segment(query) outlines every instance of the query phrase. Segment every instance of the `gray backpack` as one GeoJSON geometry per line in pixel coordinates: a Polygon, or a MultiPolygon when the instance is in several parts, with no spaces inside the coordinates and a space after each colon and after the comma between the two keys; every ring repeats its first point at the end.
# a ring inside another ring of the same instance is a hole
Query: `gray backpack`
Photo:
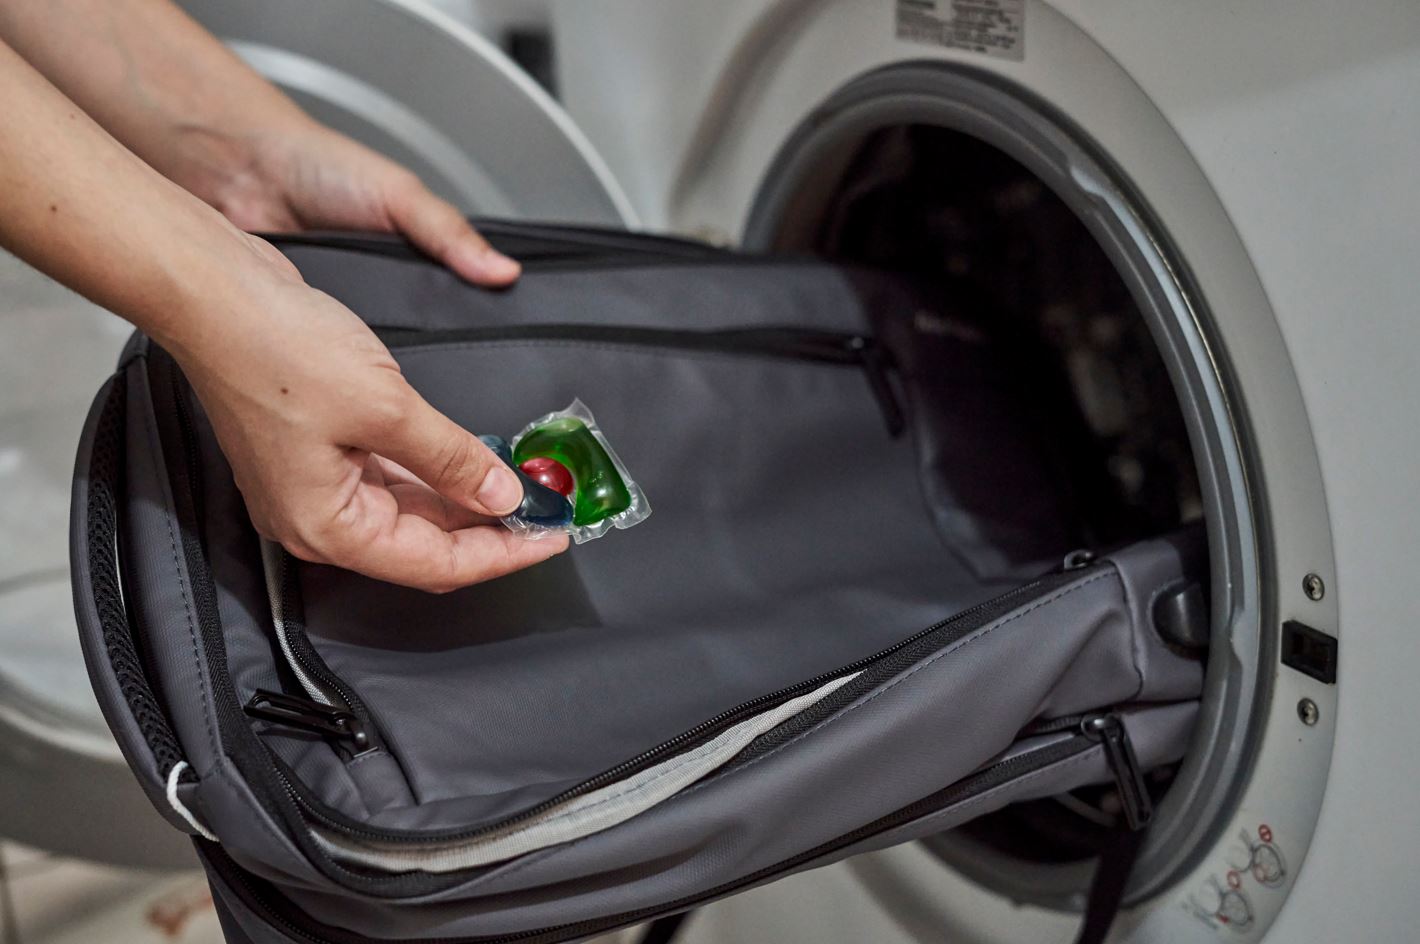
{"type": "Polygon", "coordinates": [[[749,257],[676,240],[564,227],[483,223],[493,242],[526,263],[522,282],[502,293],[473,288],[392,238],[347,235],[287,237],[278,242],[311,284],[347,303],[389,343],[409,380],[435,407],[474,432],[506,434],[578,397],[588,404],[656,510],[649,519],[517,575],[438,597],[299,561],[258,540],[200,405],[170,355],[137,336],[96,398],[77,457],[72,538],[75,603],[92,681],[118,743],[156,808],[195,839],[229,938],[247,942],[566,941],[671,914],[802,869],[952,828],[1010,804],[1104,783],[1120,794],[1126,826],[1143,826],[1151,797],[1143,772],[1176,762],[1186,749],[1202,678],[1201,534],[1162,535],[1105,554],[1072,553],[1072,507],[1022,410],[1032,383],[995,362],[989,329],[950,309],[942,286],[810,260],[749,257]]]}

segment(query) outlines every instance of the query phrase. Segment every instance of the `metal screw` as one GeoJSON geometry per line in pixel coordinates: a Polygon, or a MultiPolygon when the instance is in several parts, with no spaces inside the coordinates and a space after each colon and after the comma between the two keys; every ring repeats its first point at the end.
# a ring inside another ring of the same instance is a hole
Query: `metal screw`
{"type": "Polygon", "coordinates": [[[1309,573],[1304,578],[1302,584],[1304,592],[1309,599],[1313,601],[1319,601],[1325,596],[1325,586],[1323,580],[1316,573],[1309,573]]]}
{"type": "Polygon", "coordinates": [[[1309,698],[1303,698],[1298,702],[1297,709],[1298,716],[1306,726],[1314,726],[1318,723],[1320,716],[1319,708],[1315,702],[1309,698]]]}

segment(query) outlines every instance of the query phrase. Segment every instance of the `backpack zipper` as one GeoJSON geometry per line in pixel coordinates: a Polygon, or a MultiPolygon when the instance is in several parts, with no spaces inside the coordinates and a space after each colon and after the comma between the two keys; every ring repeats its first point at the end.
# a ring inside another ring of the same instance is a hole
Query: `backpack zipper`
{"type": "Polygon", "coordinates": [[[219,845],[200,841],[205,854],[217,873],[262,919],[309,944],[519,944],[546,944],[577,939],[648,920],[661,915],[689,909],[703,902],[727,896],[931,814],[1020,777],[1073,758],[1098,746],[1097,740],[1078,732],[1067,738],[994,764],[937,792],[826,843],[719,886],[663,904],[579,922],[507,935],[433,938],[410,940],[369,938],[347,930],[325,926],[297,912],[291,903],[232,861],[219,845]]]}
{"type": "MultiPolygon", "coordinates": [[[[307,794],[277,769],[276,779],[309,819],[355,838],[417,842],[443,842],[474,838],[543,813],[552,807],[612,783],[676,753],[694,747],[736,721],[878,663],[950,625],[972,619],[988,609],[1003,607],[1010,601],[1035,592],[1063,575],[1052,574],[964,610],[864,659],[781,690],[743,703],[558,795],[503,820],[471,829],[422,834],[372,829],[344,818],[307,794]]],[[[477,328],[426,332],[399,332],[405,344],[457,335],[459,340],[481,341],[533,337],[588,340],[803,358],[827,363],[884,365],[871,338],[842,333],[790,328],[758,328],[703,332],[574,325],[477,328]]],[[[376,726],[359,696],[315,659],[301,657],[308,644],[303,629],[289,634],[291,654],[311,677],[318,679],[334,706],[283,694],[285,710],[274,709],[269,699],[255,698],[235,706],[252,716],[317,732],[354,743],[326,725],[325,709],[332,707],[356,719],[372,747],[380,747],[376,726]]],[[[175,361],[172,376],[179,430],[189,470],[200,470],[195,426],[175,361]]],[[[862,678],[830,696],[814,708],[829,708],[828,702],[839,703],[862,687],[862,678]]],[[[193,501],[199,501],[200,488],[192,488],[193,501]]],[[[282,595],[288,603],[292,598],[288,586],[282,595]]],[[[283,587],[291,577],[283,572],[283,587]]]]}
{"type": "MultiPolygon", "coordinates": [[[[475,838],[536,816],[555,806],[615,782],[676,753],[693,748],[731,724],[853,672],[862,672],[862,677],[838,690],[810,709],[815,713],[836,711],[881,682],[880,676],[896,672],[900,666],[883,664],[901,653],[911,662],[924,654],[909,650],[950,626],[955,630],[933,644],[936,650],[1014,608],[1018,600],[1079,580],[1104,566],[1087,559],[1077,559],[1027,584],[962,611],[863,659],[781,690],[741,704],[550,799],[497,822],[466,830],[422,834],[374,829],[349,820],[312,798],[277,766],[271,768],[276,780],[308,820],[355,838],[412,843],[456,841],[475,838]],[[876,666],[888,671],[866,672],[876,666]]],[[[249,714],[337,738],[354,753],[363,743],[377,745],[375,729],[360,698],[324,667],[305,661],[302,665],[344,703],[331,705],[284,694],[260,693],[244,707],[249,714]]],[[[194,426],[186,399],[177,395],[179,427],[190,469],[199,469],[194,426]]],[[[755,746],[772,738],[779,729],[762,736],[720,773],[730,771],[755,753],[755,746]]],[[[283,554],[283,609],[290,610],[289,562],[283,554]]],[[[291,634],[293,658],[309,643],[300,629],[291,634]]]]}
{"type": "Polygon", "coordinates": [[[275,545],[269,545],[275,558],[277,589],[281,603],[281,625],[273,628],[277,631],[279,647],[308,697],[258,691],[243,709],[248,716],[300,728],[304,717],[307,722],[305,729],[335,737],[351,749],[352,756],[358,756],[382,746],[370,712],[355,691],[329,669],[311,644],[292,605],[295,599],[290,553],[275,545]],[[332,731],[322,726],[330,709],[348,716],[344,726],[332,731]],[[286,706],[283,712],[273,712],[268,704],[259,698],[263,695],[278,694],[286,706]],[[358,739],[342,735],[353,724],[362,733],[358,739]]]}
{"type": "Polygon", "coordinates": [[[1153,803],[1126,727],[1117,710],[1109,712],[1084,713],[1036,722],[1023,729],[1017,737],[1028,737],[1075,731],[1104,747],[1106,760],[1119,795],[1129,831],[1139,831],[1149,824],[1153,815],[1153,803]]]}
{"type": "Polygon", "coordinates": [[[469,829],[420,832],[380,829],[347,819],[306,794],[302,788],[281,774],[288,793],[309,817],[323,827],[357,839],[403,843],[443,843],[473,840],[535,817],[570,800],[609,785],[680,752],[694,748],[731,725],[852,673],[863,674],[806,710],[802,726],[797,717],[757,739],[719,773],[731,771],[766,748],[768,742],[777,736],[791,736],[798,728],[849,703],[906,667],[896,662],[915,663],[926,654],[913,649],[934,635],[947,631],[943,638],[932,640],[932,650],[941,649],[1013,609],[1027,598],[1088,577],[1078,570],[1067,574],[1052,574],[978,604],[918,632],[877,653],[783,689],[740,704],[652,748],[538,804],[494,822],[469,829]]]}
{"type": "MultiPolygon", "coordinates": [[[[940,649],[975,628],[982,613],[1010,612],[1016,599],[1085,577],[1085,573],[1106,566],[1078,558],[1035,581],[966,609],[866,658],[783,690],[745,702],[551,799],[498,822],[460,832],[423,834],[374,830],[350,823],[305,795],[278,767],[272,770],[285,792],[308,818],[353,837],[408,842],[444,842],[479,836],[538,815],[551,807],[621,779],[680,750],[689,749],[735,721],[856,671],[864,676],[829,696],[814,709],[835,710],[880,682],[878,674],[865,671],[950,626],[971,622],[938,643],[940,649]]],[[[338,737],[355,745],[374,742],[373,726],[359,697],[320,665],[304,664],[307,669],[340,696],[346,705],[325,705],[295,696],[260,691],[248,704],[248,713],[273,719],[338,737]]],[[[1086,733],[1082,722],[1083,751],[1097,743],[1104,744],[1122,797],[1144,823],[1151,811],[1139,768],[1123,725],[1100,724],[1086,733]]],[[[194,423],[175,374],[174,389],[180,435],[190,470],[200,470],[194,423]]],[[[966,787],[988,773],[1007,771],[1032,754],[1009,759],[959,783],[966,787]]],[[[703,898],[645,911],[645,918],[692,905],[703,898]]],[[[524,941],[531,935],[524,934],[505,938],[464,939],[471,942],[524,941]]],[[[755,883],[771,872],[742,879],[736,888],[755,883]]],[[[704,898],[730,893],[731,889],[710,892],[704,898]]],[[[773,868],[778,871],[793,867],[793,861],[773,868]]],[[[643,918],[633,916],[617,924],[633,923],[643,918]]],[[[570,934],[576,936],[598,930],[594,927],[570,934]]],[[[293,636],[306,645],[303,631],[293,636]]],[[[823,849],[812,856],[827,855],[832,849],[823,849]]],[[[871,837],[869,832],[845,844],[871,837]]],[[[210,843],[208,848],[220,852],[220,847],[210,843]]],[[[199,489],[192,488],[194,502],[199,489]]]]}
{"type": "MultiPolygon", "coordinates": [[[[691,239],[655,235],[593,226],[545,225],[491,220],[473,222],[501,251],[517,258],[526,271],[545,271],[572,263],[584,267],[673,265],[706,262],[721,262],[732,258],[742,265],[745,259],[732,251],[691,239]]],[[[440,267],[444,266],[397,234],[334,232],[261,234],[278,247],[284,245],[340,249],[440,267]]],[[[750,256],[755,261],[762,257],[750,256]]]]}
{"type": "Polygon", "coordinates": [[[525,324],[423,330],[402,328],[375,327],[376,334],[392,349],[442,345],[492,343],[503,341],[557,341],[746,356],[760,356],[860,368],[865,376],[890,436],[897,437],[905,430],[905,418],[901,402],[889,376],[895,365],[892,354],[869,335],[787,326],[698,330],[650,328],[630,325],[525,324]]]}
{"type": "MultiPolygon", "coordinates": [[[[348,743],[353,757],[379,748],[380,743],[367,709],[356,694],[324,666],[322,661],[303,652],[309,644],[301,632],[284,634],[286,644],[281,647],[293,664],[293,671],[304,679],[316,679],[330,704],[323,704],[315,699],[314,692],[307,688],[308,699],[259,689],[242,710],[249,716],[337,738],[348,743]]],[[[195,425],[177,362],[171,362],[171,380],[180,437],[188,468],[195,477],[201,467],[195,425]]],[[[282,549],[279,579],[282,585],[283,611],[292,597],[286,588],[290,579],[288,554],[282,549]]],[[[191,488],[195,517],[201,522],[200,487],[191,488]]],[[[289,622],[290,613],[282,613],[289,622]]]]}
{"type": "Polygon", "coordinates": [[[374,745],[361,719],[351,712],[334,705],[322,704],[306,698],[258,689],[243,709],[249,716],[335,738],[349,744],[356,756],[373,749],[374,745]]]}
{"type": "Polygon", "coordinates": [[[1119,715],[1112,712],[1090,716],[1080,723],[1080,732],[1092,741],[1103,746],[1106,759],[1120,797],[1127,827],[1132,833],[1143,829],[1152,821],[1153,805],[1129,735],[1119,715]]]}

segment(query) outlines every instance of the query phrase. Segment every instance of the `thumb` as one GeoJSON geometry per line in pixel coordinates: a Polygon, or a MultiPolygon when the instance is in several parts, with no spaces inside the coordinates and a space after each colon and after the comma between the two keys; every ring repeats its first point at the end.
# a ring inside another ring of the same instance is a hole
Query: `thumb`
{"type": "Polygon", "coordinates": [[[379,440],[357,444],[362,448],[398,463],[447,499],[481,514],[503,516],[516,510],[523,498],[523,485],[509,467],[475,436],[439,412],[411,390],[409,404],[400,421],[386,426],[379,440]]]}

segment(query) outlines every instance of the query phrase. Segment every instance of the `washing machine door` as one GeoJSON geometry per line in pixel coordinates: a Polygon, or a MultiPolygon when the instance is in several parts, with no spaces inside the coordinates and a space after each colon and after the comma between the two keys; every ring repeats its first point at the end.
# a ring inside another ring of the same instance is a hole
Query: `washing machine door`
{"type": "Polygon", "coordinates": [[[605,166],[566,114],[539,86],[486,39],[420,0],[179,0],[186,9],[255,68],[279,85],[315,118],[394,157],[421,175],[430,187],[469,212],[611,225],[632,222],[632,210],[605,166]]]}
{"type": "MultiPolygon", "coordinates": [[[[125,865],[159,867],[191,865],[190,845],[154,813],[121,759],[92,697],[73,625],[66,548],[69,484],[74,447],[90,398],[112,367],[128,330],[121,322],[0,253],[0,502],[0,836],[56,852],[125,865]]],[[[609,226],[635,223],[628,203],[589,144],[554,101],[488,41],[433,9],[407,0],[186,0],[186,9],[317,118],[410,166],[436,191],[470,213],[543,218],[609,226]]]]}

